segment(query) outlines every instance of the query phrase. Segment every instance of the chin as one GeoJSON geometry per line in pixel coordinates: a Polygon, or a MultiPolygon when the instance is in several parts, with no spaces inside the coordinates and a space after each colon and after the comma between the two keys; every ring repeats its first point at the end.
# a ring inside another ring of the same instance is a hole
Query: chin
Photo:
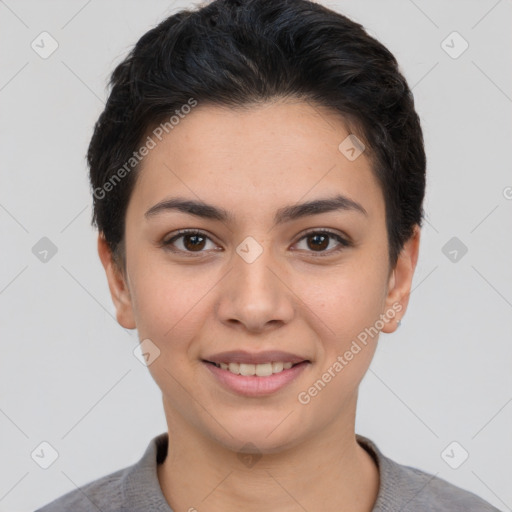
{"type": "Polygon", "coordinates": [[[286,415],[280,414],[271,420],[261,421],[256,420],[246,424],[242,428],[240,422],[224,423],[223,425],[233,438],[223,430],[220,438],[214,435],[220,444],[233,451],[239,453],[268,454],[281,452],[295,445],[299,442],[300,433],[295,425],[290,422],[288,425],[283,424],[288,420],[283,421],[286,415]]]}

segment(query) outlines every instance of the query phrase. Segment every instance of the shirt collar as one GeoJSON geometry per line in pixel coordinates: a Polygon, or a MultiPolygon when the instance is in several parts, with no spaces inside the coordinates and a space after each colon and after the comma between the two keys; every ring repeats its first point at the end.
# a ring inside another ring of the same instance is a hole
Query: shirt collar
{"type": "MultiPolygon", "coordinates": [[[[157,471],[157,465],[165,460],[168,446],[168,433],[164,432],[158,435],[151,440],[142,457],[137,463],[128,468],[122,483],[125,502],[130,504],[129,512],[145,512],[149,510],[156,512],[173,512],[166,500],[159,483],[157,471]]],[[[380,480],[378,494],[372,512],[391,512],[413,499],[418,490],[411,488],[410,497],[396,492],[400,479],[399,465],[383,455],[376,445],[371,440],[364,436],[356,434],[356,441],[371,455],[379,470],[380,480]]]]}

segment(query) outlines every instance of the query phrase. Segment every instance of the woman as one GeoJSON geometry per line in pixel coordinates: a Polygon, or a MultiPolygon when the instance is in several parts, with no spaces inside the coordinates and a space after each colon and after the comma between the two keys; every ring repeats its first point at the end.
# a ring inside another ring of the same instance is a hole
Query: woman
{"type": "Polygon", "coordinates": [[[417,469],[403,466],[384,456],[371,440],[355,433],[355,415],[359,385],[371,362],[380,332],[394,333],[406,311],[419,249],[426,162],[422,132],[411,92],[392,54],[358,24],[318,4],[305,1],[214,1],[196,10],[176,13],[145,34],[113,74],[108,102],[95,127],[88,153],[99,251],[121,326],[138,331],[143,358],[162,393],[168,431],[153,439],[139,463],[96,480],[40,509],[44,512],[69,510],[136,511],[292,511],[497,510],[475,495],[417,469]]]}

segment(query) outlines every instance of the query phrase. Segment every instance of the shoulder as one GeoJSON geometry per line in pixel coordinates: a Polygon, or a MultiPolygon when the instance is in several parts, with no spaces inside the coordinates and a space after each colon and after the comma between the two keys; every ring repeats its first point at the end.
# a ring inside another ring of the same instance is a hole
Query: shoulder
{"type": "Polygon", "coordinates": [[[97,479],[82,486],[63,495],[34,512],[82,512],[94,510],[106,510],[114,512],[120,511],[124,500],[123,495],[123,478],[132,466],[130,466],[97,479]]]}
{"type": "Polygon", "coordinates": [[[407,504],[403,510],[426,511],[439,512],[443,511],[458,512],[499,512],[499,510],[475,494],[436,476],[425,472],[413,467],[405,466],[394,462],[397,467],[396,473],[399,477],[397,481],[397,487],[403,489],[407,504]]]}
{"type": "Polygon", "coordinates": [[[136,463],[97,479],[67,493],[38,509],[34,512],[87,512],[91,511],[114,512],[145,512],[148,508],[148,502],[152,505],[151,510],[166,512],[173,512],[168,506],[161,491],[157,474],[157,465],[166,457],[168,442],[168,433],[162,433],[150,441],[143,456],[136,463]]]}
{"type": "Polygon", "coordinates": [[[499,510],[473,493],[456,486],[443,479],[416,468],[400,464],[385,456],[370,439],[363,436],[357,435],[357,439],[360,445],[367,450],[379,466],[380,480],[379,492],[372,512],[385,512],[396,510],[403,512],[499,512],[499,510]]]}

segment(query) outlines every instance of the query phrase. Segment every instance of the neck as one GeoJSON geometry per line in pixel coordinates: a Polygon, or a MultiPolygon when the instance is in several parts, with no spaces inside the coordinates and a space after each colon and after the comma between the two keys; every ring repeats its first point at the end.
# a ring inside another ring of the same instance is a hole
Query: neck
{"type": "Polygon", "coordinates": [[[379,490],[379,471],[373,459],[356,441],[354,430],[355,409],[349,424],[332,423],[316,435],[287,450],[263,455],[259,458],[247,459],[246,465],[242,464],[239,455],[200,433],[171,415],[167,414],[170,435],[167,457],[158,468],[158,478],[165,498],[175,511],[194,511],[227,512],[243,510],[250,512],[263,510],[284,512],[321,510],[325,512],[348,510],[355,512],[371,512],[379,490]]]}

